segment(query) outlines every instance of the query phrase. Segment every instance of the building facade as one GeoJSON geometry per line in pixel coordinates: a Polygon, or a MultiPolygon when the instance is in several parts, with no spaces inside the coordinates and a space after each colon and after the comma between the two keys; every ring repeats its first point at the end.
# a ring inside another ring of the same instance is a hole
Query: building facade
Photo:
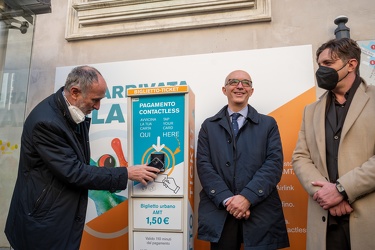
{"type": "MultiPolygon", "coordinates": [[[[315,50],[324,42],[335,37],[335,31],[339,26],[333,22],[340,15],[348,16],[346,26],[350,28],[350,37],[359,41],[375,39],[375,6],[371,0],[352,1],[348,0],[332,1],[318,0],[312,1],[290,0],[177,0],[148,1],[140,0],[72,0],[30,1],[29,5],[20,0],[20,6],[13,5],[4,0],[0,0],[0,147],[0,185],[1,189],[0,204],[0,247],[9,247],[3,231],[17,172],[19,145],[23,122],[28,113],[43,99],[55,91],[56,68],[85,64],[94,64],[193,55],[305,45],[311,45],[312,60],[315,60],[315,50]]],[[[194,89],[196,96],[209,94],[194,89]]],[[[275,58],[280,64],[284,64],[284,58],[275,58]]],[[[196,182],[196,201],[200,187],[196,182]]],[[[314,71],[318,67],[314,61],[314,71]]],[[[199,120],[195,127],[200,126],[199,120]]],[[[293,71],[292,64],[289,71],[293,71]]]]}

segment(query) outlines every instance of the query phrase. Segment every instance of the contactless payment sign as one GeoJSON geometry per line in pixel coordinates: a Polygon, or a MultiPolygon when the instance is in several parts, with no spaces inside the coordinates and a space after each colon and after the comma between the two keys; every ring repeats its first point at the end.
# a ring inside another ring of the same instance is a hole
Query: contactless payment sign
{"type": "Polygon", "coordinates": [[[161,171],[155,181],[145,186],[140,183],[133,182],[133,195],[183,195],[184,157],[184,115],[185,94],[178,94],[176,95],[165,95],[143,96],[132,98],[132,116],[134,164],[147,164],[160,169],[161,171]]]}

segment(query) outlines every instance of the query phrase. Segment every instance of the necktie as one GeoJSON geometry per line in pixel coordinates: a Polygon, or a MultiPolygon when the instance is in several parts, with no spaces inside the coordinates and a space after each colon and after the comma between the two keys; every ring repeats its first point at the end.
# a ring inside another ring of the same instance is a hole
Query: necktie
{"type": "Polygon", "coordinates": [[[241,117],[241,114],[239,113],[233,113],[232,116],[232,124],[234,135],[234,136],[238,136],[237,135],[239,129],[238,122],[237,120],[240,115],[241,117]]]}

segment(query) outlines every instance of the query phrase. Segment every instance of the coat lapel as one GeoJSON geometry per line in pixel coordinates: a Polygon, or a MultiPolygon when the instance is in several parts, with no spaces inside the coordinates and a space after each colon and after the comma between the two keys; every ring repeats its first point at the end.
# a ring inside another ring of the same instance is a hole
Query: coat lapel
{"type": "Polygon", "coordinates": [[[355,121],[358,117],[362,111],[365,105],[368,101],[370,97],[366,94],[365,89],[366,86],[363,82],[358,88],[354,96],[348,111],[348,113],[344,122],[342,133],[341,135],[341,141],[343,141],[342,138],[346,137],[345,136],[353,125],[355,121]]]}
{"type": "Polygon", "coordinates": [[[232,134],[232,132],[230,131],[232,131],[228,121],[225,115],[223,118],[222,116],[222,120],[221,118],[218,123],[219,123],[219,125],[223,127],[228,133],[228,134],[232,134]]]}
{"type": "Polygon", "coordinates": [[[326,160],[326,153],[325,132],[325,113],[327,97],[327,93],[325,93],[320,99],[316,106],[316,112],[314,112],[313,123],[315,134],[316,143],[320,157],[322,160],[323,168],[322,170],[327,173],[326,160]]]}

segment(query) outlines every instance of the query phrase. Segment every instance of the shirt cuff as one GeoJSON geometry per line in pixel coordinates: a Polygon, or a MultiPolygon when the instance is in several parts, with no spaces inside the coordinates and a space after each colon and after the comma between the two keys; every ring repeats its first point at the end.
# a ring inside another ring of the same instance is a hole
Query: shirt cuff
{"type": "Polygon", "coordinates": [[[233,197],[229,197],[225,199],[222,203],[225,208],[226,206],[226,202],[231,198],[233,197]]]}

